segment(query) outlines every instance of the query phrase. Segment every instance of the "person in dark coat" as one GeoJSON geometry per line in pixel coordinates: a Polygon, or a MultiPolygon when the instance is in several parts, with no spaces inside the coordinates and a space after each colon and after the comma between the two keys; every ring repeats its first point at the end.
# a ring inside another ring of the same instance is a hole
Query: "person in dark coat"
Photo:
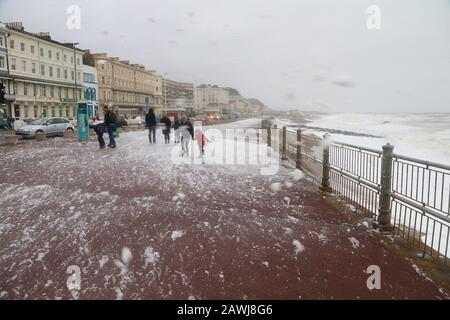
{"type": "Polygon", "coordinates": [[[192,123],[191,123],[186,115],[181,116],[179,131],[180,129],[181,139],[182,149],[181,156],[185,156],[189,157],[189,146],[191,139],[194,139],[194,131],[192,123]]]}
{"type": "Polygon", "coordinates": [[[147,127],[149,131],[149,140],[150,144],[155,143],[156,145],[156,127],[157,123],[156,122],[156,118],[154,112],[152,108],[150,108],[149,111],[146,116],[145,121],[147,127]],[[152,138],[153,136],[153,140],[152,138]]]}
{"type": "Polygon", "coordinates": [[[171,128],[172,124],[170,119],[165,115],[161,120],[161,124],[162,123],[165,125],[163,130],[162,131],[164,135],[166,144],[170,144],[170,138],[171,128]]]}
{"type": "Polygon", "coordinates": [[[15,120],[10,114],[7,118],[7,124],[9,129],[14,129],[14,124],[15,120]]]}
{"type": "Polygon", "coordinates": [[[103,136],[103,135],[105,131],[105,123],[101,121],[98,119],[93,123],[95,134],[96,132],[98,140],[100,148],[100,149],[104,149],[106,144],[105,143],[103,136]]]}
{"type": "Polygon", "coordinates": [[[179,129],[180,125],[180,120],[179,122],[178,117],[176,117],[173,125],[173,128],[175,132],[175,143],[180,143],[180,133],[179,129]]]}
{"type": "Polygon", "coordinates": [[[109,141],[108,147],[112,148],[116,148],[116,144],[114,136],[115,130],[115,125],[117,118],[116,114],[106,106],[104,108],[104,115],[105,113],[104,120],[105,128],[107,129],[109,137],[110,143],[109,141]]]}

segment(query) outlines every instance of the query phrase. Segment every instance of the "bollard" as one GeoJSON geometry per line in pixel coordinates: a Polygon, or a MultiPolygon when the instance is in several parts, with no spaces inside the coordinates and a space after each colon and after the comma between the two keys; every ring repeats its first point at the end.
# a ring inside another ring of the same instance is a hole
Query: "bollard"
{"type": "Polygon", "coordinates": [[[296,159],[296,167],[297,169],[301,169],[302,168],[301,161],[301,131],[299,128],[297,131],[297,142],[296,159]]]}
{"type": "Polygon", "coordinates": [[[287,153],[287,130],[286,126],[284,126],[282,132],[282,160],[288,160],[287,153]]]}
{"type": "Polygon", "coordinates": [[[379,202],[379,214],[378,221],[381,228],[385,228],[387,229],[390,224],[391,214],[391,195],[392,177],[393,153],[394,147],[388,143],[382,147],[383,151],[381,170],[381,186],[379,202]]]}
{"type": "Polygon", "coordinates": [[[18,136],[14,135],[5,135],[5,143],[8,145],[16,145],[18,142],[18,136]]]}
{"type": "Polygon", "coordinates": [[[66,139],[73,138],[75,135],[73,130],[65,130],[63,133],[63,137],[66,139]]]}
{"type": "Polygon", "coordinates": [[[47,137],[46,133],[44,132],[37,132],[35,135],[36,142],[37,141],[45,141],[47,137]]]}
{"type": "Polygon", "coordinates": [[[330,186],[330,172],[329,151],[329,147],[330,145],[329,140],[330,138],[328,134],[325,134],[323,138],[323,165],[322,180],[322,184],[320,189],[324,192],[331,192],[332,190],[330,186]]]}

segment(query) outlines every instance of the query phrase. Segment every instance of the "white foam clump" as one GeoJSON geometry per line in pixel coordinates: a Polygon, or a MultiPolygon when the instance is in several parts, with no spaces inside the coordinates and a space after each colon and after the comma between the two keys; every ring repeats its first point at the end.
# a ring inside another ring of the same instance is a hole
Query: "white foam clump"
{"type": "Polygon", "coordinates": [[[360,243],[356,238],[352,237],[349,238],[349,239],[354,249],[356,249],[360,247],[360,243]]]}
{"type": "Polygon", "coordinates": [[[306,175],[305,174],[303,171],[297,169],[295,170],[294,171],[290,173],[291,178],[295,181],[298,181],[304,179],[306,175]]]}
{"type": "Polygon", "coordinates": [[[104,255],[103,255],[99,261],[100,268],[101,270],[104,266],[109,260],[108,256],[104,255]]]}
{"type": "Polygon", "coordinates": [[[131,250],[129,248],[125,247],[123,249],[122,247],[122,252],[121,256],[123,263],[127,265],[128,264],[131,262],[132,258],[131,250]]]}
{"type": "Polygon", "coordinates": [[[145,267],[149,264],[155,265],[158,261],[160,257],[160,256],[159,252],[153,251],[155,250],[151,247],[147,247],[145,250],[144,254],[145,260],[145,267]]]}
{"type": "Polygon", "coordinates": [[[305,250],[305,249],[302,243],[298,240],[293,240],[293,244],[295,247],[295,254],[297,255],[305,250]]]}
{"type": "Polygon", "coordinates": [[[282,186],[281,183],[273,183],[270,185],[270,189],[274,192],[278,192],[280,191],[282,186]]]}
{"type": "Polygon", "coordinates": [[[185,196],[183,193],[179,192],[180,193],[176,193],[178,194],[172,198],[172,201],[182,200],[186,197],[185,196]]]}
{"type": "Polygon", "coordinates": [[[185,232],[180,230],[176,230],[178,231],[173,231],[171,235],[172,242],[173,241],[174,241],[179,238],[183,236],[184,236],[185,232]]]}

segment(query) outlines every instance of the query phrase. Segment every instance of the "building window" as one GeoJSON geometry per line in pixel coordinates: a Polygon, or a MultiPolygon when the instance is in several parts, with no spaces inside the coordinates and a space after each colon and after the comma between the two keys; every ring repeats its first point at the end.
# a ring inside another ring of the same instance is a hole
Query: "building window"
{"type": "Polygon", "coordinates": [[[40,56],[43,57],[44,55],[44,49],[42,48],[40,48],[40,56]]]}
{"type": "Polygon", "coordinates": [[[62,88],[60,87],[58,87],[58,96],[61,100],[62,96],[62,88]]]}
{"type": "Polygon", "coordinates": [[[56,54],[56,58],[59,62],[60,58],[60,54],[58,51],[56,54]]]}
{"type": "Polygon", "coordinates": [[[24,60],[22,60],[22,70],[23,72],[27,72],[27,62],[24,60]]]}
{"type": "Polygon", "coordinates": [[[57,78],[60,78],[61,74],[60,73],[60,68],[57,68],[57,78]]]}
{"type": "Polygon", "coordinates": [[[81,73],[79,72],[77,72],[77,80],[80,81],[81,79],[81,73]]]}
{"type": "Polygon", "coordinates": [[[75,80],[75,77],[73,69],[71,72],[71,79],[74,80],[75,80]]]}
{"type": "Polygon", "coordinates": [[[10,48],[13,49],[15,48],[15,42],[12,38],[10,41],[10,48]]]}
{"type": "Polygon", "coordinates": [[[28,83],[24,83],[23,86],[23,90],[24,96],[28,96],[28,83]]]}
{"type": "Polygon", "coordinates": [[[35,96],[36,98],[37,94],[37,84],[33,84],[33,96],[35,96]]]}
{"type": "Polygon", "coordinates": [[[49,66],[49,76],[52,77],[53,77],[53,67],[51,66],[49,66]]]}
{"type": "Polygon", "coordinates": [[[80,65],[80,60],[81,59],[77,58],[77,65],[80,65]]]}
{"type": "Polygon", "coordinates": [[[16,60],[17,59],[13,58],[11,60],[11,70],[16,70],[16,60]]]}
{"type": "Polygon", "coordinates": [[[33,74],[36,74],[36,63],[34,62],[32,62],[32,70],[31,70],[33,74]]]}
{"type": "Polygon", "coordinates": [[[74,63],[74,59],[71,55],[70,62],[72,65],[74,63]]]}
{"type": "Polygon", "coordinates": [[[0,46],[3,47],[4,47],[4,37],[2,36],[0,36],[0,46]]]}
{"type": "Polygon", "coordinates": [[[64,57],[64,62],[67,62],[67,56],[65,53],[63,57],[64,57]]]}
{"type": "Polygon", "coordinates": [[[30,48],[31,53],[34,54],[35,52],[35,46],[33,45],[31,45],[30,48]]]}
{"type": "Polygon", "coordinates": [[[1,55],[3,56],[0,56],[0,67],[1,69],[5,69],[5,56],[1,55]]]}
{"type": "Polygon", "coordinates": [[[21,43],[21,51],[25,51],[25,43],[21,43]]]}
{"type": "Polygon", "coordinates": [[[43,65],[41,65],[41,75],[44,76],[45,76],[45,66],[43,65]]]}
{"type": "Polygon", "coordinates": [[[68,72],[65,68],[64,73],[64,77],[67,81],[68,77],[68,72]]]}
{"type": "Polygon", "coordinates": [[[51,59],[52,59],[52,52],[50,49],[48,52],[48,58],[51,59]]]}
{"type": "Polygon", "coordinates": [[[50,86],[50,95],[53,99],[54,95],[54,87],[52,86],[50,86]]]}

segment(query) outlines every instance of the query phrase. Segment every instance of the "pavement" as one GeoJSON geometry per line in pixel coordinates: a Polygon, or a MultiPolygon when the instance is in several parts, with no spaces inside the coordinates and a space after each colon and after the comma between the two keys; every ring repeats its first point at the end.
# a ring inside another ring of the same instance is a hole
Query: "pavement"
{"type": "MultiPolygon", "coordinates": [[[[258,165],[192,164],[180,164],[174,145],[165,145],[159,131],[157,145],[149,145],[145,131],[124,133],[117,141],[118,149],[99,150],[94,141],[82,146],[77,141],[54,138],[41,142],[21,140],[17,146],[0,146],[0,299],[449,299],[448,294],[411,260],[397,253],[388,239],[362,225],[354,223],[351,217],[335,209],[325,201],[315,185],[301,172],[286,164],[281,165],[276,174],[264,176],[258,165]],[[381,273],[381,289],[368,290],[368,266],[379,266],[381,273]],[[80,269],[80,287],[67,287],[70,265],[80,269]]],[[[261,120],[247,120],[215,127],[220,130],[230,127],[257,127],[261,120]]]]}

